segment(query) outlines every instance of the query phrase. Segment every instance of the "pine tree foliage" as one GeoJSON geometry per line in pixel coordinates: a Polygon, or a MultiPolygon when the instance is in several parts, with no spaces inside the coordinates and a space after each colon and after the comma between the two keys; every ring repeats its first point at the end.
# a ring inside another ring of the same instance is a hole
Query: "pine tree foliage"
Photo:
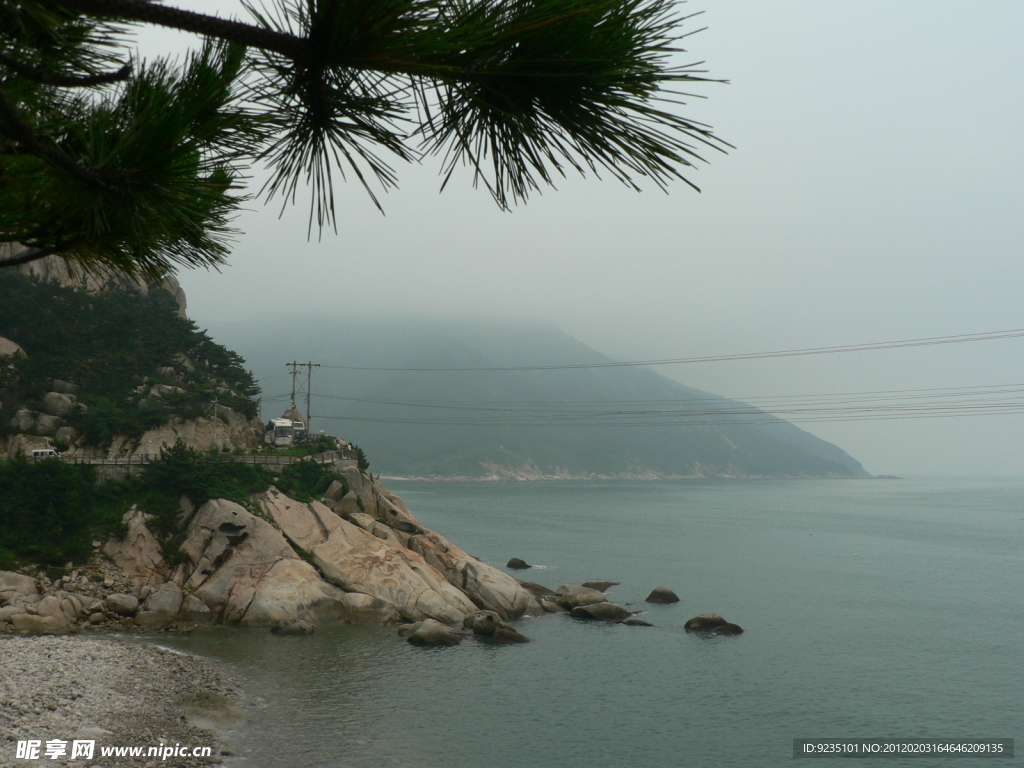
{"type": "Polygon", "coordinates": [[[292,204],[303,187],[310,191],[310,227],[337,226],[333,184],[351,177],[361,183],[379,206],[377,192],[398,184],[393,163],[438,157],[444,184],[464,165],[504,209],[570,172],[606,174],[638,189],[643,180],[663,188],[703,159],[702,151],[727,147],[708,127],[678,115],[687,84],[706,80],[700,63],[677,65],[686,16],[679,16],[677,0],[251,0],[238,6],[246,21],[179,9],[153,0],[0,0],[0,242],[18,245],[0,264],[9,266],[59,252],[86,272],[110,267],[134,275],[160,276],[180,266],[216,267],[227,259],[233,215],[250,195],[244,182],[254,162],[270,168],[261,196],[292,204]],[[198,46],[184,61],[133,61],[129,52],[130,34],[143,24],[194,32],[198,46]]]}

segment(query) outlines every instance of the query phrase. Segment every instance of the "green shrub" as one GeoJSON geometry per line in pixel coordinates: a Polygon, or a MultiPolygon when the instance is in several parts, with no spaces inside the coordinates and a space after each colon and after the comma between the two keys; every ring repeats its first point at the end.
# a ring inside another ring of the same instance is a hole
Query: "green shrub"
{"type": "Polygon", "coordinates": [[[26,559],[42,565],[58,565],[88,557],[91,553],[91,540],[94,523],[101,515],[101,505],[96,493],[96,475],[92,467],[84,465],[71,465],[55,459],[33,462],[21,455],[12,460],[0,463],[0,554],[9,568],[17,559],[26,559]]]}
{"type": "Polygon", "coordinates": [[[278,473],[278,480],[275,484],[282,492],[300,501],[309,501],[321,498],[333,481],[337,480],[347,486],[344,477],[325,466],[313,461],[299,461],[286,467],[278,473]]]}

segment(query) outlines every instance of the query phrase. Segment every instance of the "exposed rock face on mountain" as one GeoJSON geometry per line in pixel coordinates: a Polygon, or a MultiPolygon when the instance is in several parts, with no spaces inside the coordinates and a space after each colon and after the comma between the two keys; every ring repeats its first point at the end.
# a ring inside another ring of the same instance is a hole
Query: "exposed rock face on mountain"
{"type": "Polygon", "coordinates": [[[102,547],[116,574],[104,572],[97,584],[88,567],[56,584],[45,583],[41,592],[35,580],[20,574],[0,572],[0,628],[60,634],[82,623],[161,627],[189,621],[264,626],[303,621],[316,625],[342,623],[378,625],[428,620],[458,626],[483,608],[504,621],[544,612],[536,598],[511,576],[473,558],[422,525],[408,511],[401,499],[351,466],[345,472],[351,490],[323,502],[302,503],[286,496],[274,488],[253,497],[250,510],[229,500],[211,500],[195,510],[183,504],[178,547],[169,552],[150,528],[150,516],[134,508],[124,516],[128,531],[123,539],[111,538],[102,547]],[[350,513],[335,511],[349,508],[349,493],[364,511],[350,513]]]}
{"type": "MultiPolygon", "coordinates": [[[[155,288],[166,290],[175,298],[179,308],[179,313],[183,318],[186,314],[187,302],[185,294],[178,280],[170,274],[158,283],[152,283],[142,279],[132,279],[123,274],[104,268],[89,274],[74,271],[66,260],[55,254],[42,259],[21,265],[18,269],[23,274],[37,277],[45,281],[51,281],[67,287],[80,287],[91,293],[101,292],[112,286],[130,287],[143,293],[155,288]]],[[[0,248],[0,258],[18,255],[11,244],[2,244],[0,248]]]]}
{"type": "Polygon", "coordinates": [[[186,298],[173,276],[154,284],[106,270],[88,274],[74,271],[64,259],[53,256],[5,272],[0,283],[3,305],[0,321],[0,459],[38,447],[59,448],[70,458],[101,458],[160,453],[160,448],[180,441],[200,451],[250,449],[262,444],[263,426],[256,416],[255,385],[241,358],[217,344],[185,317],[186,298]]]}

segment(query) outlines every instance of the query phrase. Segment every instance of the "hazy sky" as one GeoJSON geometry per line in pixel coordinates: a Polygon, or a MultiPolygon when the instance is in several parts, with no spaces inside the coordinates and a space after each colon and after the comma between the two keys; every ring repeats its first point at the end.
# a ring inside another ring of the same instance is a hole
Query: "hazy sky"
{"type": "MultiPolygon", "coordinates": [[[[438,162],[399,168],[401,189],[383,197],[387,216],[380,215],[357,183],[338,188],[339,231],[307,242],[305,201],[278,219],[279,206],[256,204],[236,222],[244,232],[224,273],[181,273],[192,319],[216,332],[218,322],[287,309],[528,317],[552,322],[605,354],[625,360],[757,352],[972,333],[1024,327],[1024,144],[1024,45],[1024,3],[1013,0],[841,3],[835,0],[692,0],[682,9],[706,11],[687,27],[709,27],[686,41],[692,56],[729,85],[706,85],[683,111],[737,147],[691,174],[700,195],[679,182],[666,195],[653,188],[637,194],[612,181],[571,179],[505,214],[462,173],[439,195],[438,162]]],[[[1024,383],[1024,338],[912,349],[659,368],[684,383],[735,398],[1024,383]]],[[[801,426],[849,451],[871,472],[910,474],[1024,474],[1024,414],[957,418],[815,423],[801,426]]],[[[196,0],[176,4],[233,14],[239,6],[231,0],[196,0]]]]}

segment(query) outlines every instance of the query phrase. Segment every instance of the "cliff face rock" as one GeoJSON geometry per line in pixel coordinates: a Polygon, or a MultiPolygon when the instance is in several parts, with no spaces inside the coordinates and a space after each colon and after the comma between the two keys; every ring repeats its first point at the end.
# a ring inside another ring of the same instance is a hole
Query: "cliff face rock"
{"type": "Polygon", "coordinates": [[[0,574],[0,630],[63,633],[78,623],[134,625],[152,628],[194,621],[262,626],[301,621],[316,625],[338,623],[380,625],[428,619],[456,627],[483,608],[503,620],[544,612],[537,600],[512,577],[469,556],[441,536],[423,527],[410,513],[401,499],[356,469],[347,473],[362,493],[365,507],[375,512],[355,512],[380,527],[376,534],[332,510],[325,502],[297,502],[273,488],[253,497],[251,509],[223,499],[209,501],[190,514],[187,505],[179,521],[178,546],[169,551],[152,529],[149,515],[133,507],[126,515],[127,535],[107,541],[102,550],[115,574],[106,573],[100,578],[75,577],[37,590],[35,581],[21,574],[0,574]]]}
{"type": "MultiPolygon", "coordinates": [[[[73,270],[65,259],[55,254],[42,259],[22,265],[17,269],[24,274],[37,277],[47,282],[53,281],[65,286],[82,288],[91,293],[98,293],[113,285],[133,288],[143,293],[155,288],[166,290],[175,298],[179,308],[179,313],[182,317],[186,316],[187,300],[178,280],[170,274],[158,283],[151,283],[141,279],[131,279],[121,273],[106,269],[100,269],[94,273],[88,274],[73,270]]],[[[13,256],[17,254],[9,243],[0,248],[7,248],[10,253],[1,255],[13,256]]]]}

